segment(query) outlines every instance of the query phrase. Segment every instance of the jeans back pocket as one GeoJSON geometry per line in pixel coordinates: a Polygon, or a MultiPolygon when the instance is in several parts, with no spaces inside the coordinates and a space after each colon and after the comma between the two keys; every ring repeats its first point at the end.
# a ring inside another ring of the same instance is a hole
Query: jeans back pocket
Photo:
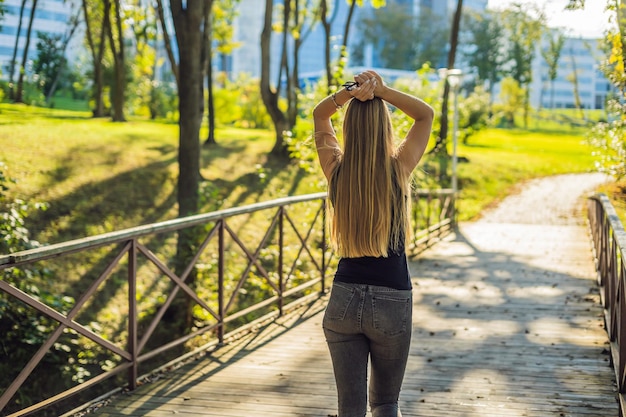
{"type": "Polygon", "coordinates": [[[355,294],[355,289],[335,283],[332,288],[330,298],[324,316],[324,320],[344,320],[349,306],[355,294]]]}
{"type": "Polygon", "coordinates": [[[412,309],[412,300],[410,295],[396,294],[375,294],[372,298],[372,303],[373,325],[376,330],[388,336],[396,336],[406,332],[411,319],[412,309]]]}

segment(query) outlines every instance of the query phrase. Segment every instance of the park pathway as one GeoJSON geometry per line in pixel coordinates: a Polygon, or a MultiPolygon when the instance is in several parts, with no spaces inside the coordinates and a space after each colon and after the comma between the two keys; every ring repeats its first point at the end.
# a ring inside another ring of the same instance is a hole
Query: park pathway
{"type": "MultiPolygon", "coordinates": [[[[529,182],[478,221],[462,224],[457,231],[411,262],[415,295],[413,341],[401,401],[403,417],[575,417],[618,417],[614,379],[597,288],[590,244],[583,215],[583,196],[605,179],[596,173],[553,177],[529,182]]],[[[164,372],[132,393],[120,395],[90,411],[100,416],[226,416],[241,417],[334,416],[336,397],[331,365],[322,334],[321,323],[325,299],[322,299],[181,367],[164,372]]]]}

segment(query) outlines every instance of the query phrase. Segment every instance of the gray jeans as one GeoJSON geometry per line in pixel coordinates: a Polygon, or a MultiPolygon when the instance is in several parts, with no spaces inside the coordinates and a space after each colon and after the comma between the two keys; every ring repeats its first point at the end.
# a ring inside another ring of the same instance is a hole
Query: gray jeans
{"type": "Polygon", "coordinates": [[[367,398],[368,394],[367,381],[368,359],[372,362],[369,387],[369,401],[373,417],[401,417],[398,400],[409,352],[412,326],[412,290],[400,290],[379,286],[334,282],[323,320],[323,326],[333,365],[338,395],[338,417],[365,417],[367,410],[367,398]]]}

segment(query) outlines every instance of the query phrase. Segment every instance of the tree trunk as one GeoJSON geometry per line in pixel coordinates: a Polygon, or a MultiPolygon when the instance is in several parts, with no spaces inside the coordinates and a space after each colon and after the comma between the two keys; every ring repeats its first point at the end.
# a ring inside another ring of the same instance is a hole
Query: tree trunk
{"type": "MultiPolygon", "coordinates": [[[[113,111],[112,120],[115,122],[125,122],[124,112],[126,76],[125,65],[124,38],[122,30],[121,13],[121,9],[120,0],[113,0],[115,7],[114,13],[116,22],[115,23],[117,34],[117,43],[113,34],[113,26],[110,22],[108,32],[110,45],[114,59],[114,66],[115,70],[112,103],[113,111]]],[[[111,0],[105,0],[105,3],[109,3],[111,0]]]]}
{"type": "Polygon", "coordinates": [[[320,5],[320,19],[324,32],[324,44],[325,68],[327,83],[327,94],[331,94],[332,90],[333,81],[331,64],[331,25],[328,19],[328,13],[327,0],[321,0],[320,5]]]}
{"type": "Polygon", "coordinates": [[[177,85],[179,84],[179,75],[178,66],[172,48],[171,43],[171,39],[168,31],[163,8],[162,0],[157,0],[157,10],[161,27],[163,34],[163,38],[165,47],[167,54],[171,67],[172,72],[174,75],[177,85]]]}
{"type": "Polygon", "coordinates": [[[20,70],[15,98],[15,102],[19,103],[23,103],[23,89],[25,70],[28,57],[28,51],[30,46],[30,42],[32,33],[32,27],[34,20],[37,4],[38,0],[33,0],[31,10],[27,32],[26,43],[24,49],[20,70]]]}
{"type": "Polygon", "coordinates": [[[179,69],[180,81],[178,86],[179,94],[179,110],[180,114],[179,127],[180,131],[179,146],[179,168],[180,172],[178,186],[179,216],[186,216],[197,213],[198,206],[199,160],[200,148],[199,133],[202,115],[200,108],[203,99],[200,95],[203,73],[201,57],[198,52],[202,46],[202,33],[201,26],[204,14],[205,1],[188,2],[187,7],[183,8],[182,0],[171,0],[171,6],[179,51],[179,69]]]}
{"type": "Polygon", "coordinates": [[[622,50],[622,59],[625,73],[626,71],[626,4],[625,0],[619,0],[618,6],[617,17],[618,26],[620,34],[622,50]]]}
{"type": "MultiPolygon", "coordinates": [[[[202,118],[202,101],[201,90],[204,73],[201,54],[203,36],[202,25],[208,0],[186,1],[183,7],[183,0],[170,0],[170,6],[175,29],[179,56],[178,77],[179,113],[179,148],[178,157],[179,173],[177,187],[178,211],[179,218],[196,214],[199,208],[200,160],[200,139],[199,134],[202,118]]],[[[185,228],[178,233],[175,269],[179,273],[185,270],[193,258],[199,245],[199,230],[195,228],[185,228]]],[[[174,324],[182,331],[188,330],[192,323],[192,300],[182,295],[174,307],[174,324]]],[[[192,268],[186,281],[192,288],[195,286],[196,268],[192,268]]]]}
{"type": "Polygon", "coordinates": [[[276,136],[276,142],[270,154],[281,156],[287,156],[287,149],[284,143],[284,132],[289,129],[287,119],[278,106],[278,101],[279,95],[277,90],[272,88],[270,84],[271,40],[273,9],[273,0],[266,0],[265,10],[264,27],[261,34],[261,77],[260,86],[262,99],[267,110],[273,122],[276,136]]]}
{"type": "Polygon", "coordinates": [[[343,36],[341,54],[341,58],[344,58],[347,54],[349,31],[351,27],[351,23],[356,5],[356,0],[350,0],[350,6],[346,20],[344,28],[344,32],[343,36]]]}
{"type": "Polygon", "coordinates": [[[89,48],[92,56],[93,64],[93,98],[95,105],[93,112],[94,117],[104,117],[103,88],[103,78],[102,63],[104,54],[106,29],[105,27],[106,17],[110,12],[110,2],[104,3],[104,7],[103,20],[101,24],[101,29],[99,43],[97,47],[94,41],[94,37],[88,10],[87,0],[83,0],[82,4],[85,22],[86,34],[89,48]]]}
{"type": "Polygon", "coordinates": [[[582,102],[580,96],[579,86],[578,73],[575,57],[572,50],[570,50],[572,67],[572,72],[571,81],[573,85],[573,90],[575,102],[575,106],[581,118],[584,119],[584,114],[582,106],[582,102]]]}
{"type": "MultiPolygon", "coordinates": [[[[298,99],[299,81],[298,77],[299,73],[299,53],[302,42],[302,33],[299,34],[293,41],[292,57],[293,63],[291,72],[288,76],[287,89],[288,102],[287,117],[290,130],[296,125],[298,108],[298,99]]],[[[294,26],[300,29],[300,33],[302,30],[300,24],[300,18],[299,1],[295,1],[293,14],[294,18],[294,26]]]]}
{"type": "Polygon", "coordinates": [[[13,101],[15,98],[15,89],[13,84],[14,80],[15,70],[16,65],[17,53],[19,45],[19,41],[22,28],[22,24],[25,6],[27,0],[22,0],[20,8],[18,27],[15,42],[12,58],[10,63],[9,72],[9,88],[10,86],[9,94],[9,98],[13,101]]]}
{"type": "Polygon", "coordinates": [[[215,115],[213,97],[213,68],[212,27],[211,20],[212,0],[211,0],[205,12],[204,43],[206,53],[204,66],[206,70],[207,90],[207,114],[208,130],[207,137],[204,144],[208,146],[216,144],[215,135],[215,115]]]}
{"type": "MultiPolygon", "coordinates": [[[[434,147],[433,152],[443,155],[448,155],[446,145],[447,145],[448,127],[448,112],[450,87],[446,77],[442,99],[442,107],[440,119],[440,131],[434,147]]],[[[447,62],[447,68],[450,69],[454,68],[459,31],[463,0],[458,0],[451,30],[450,45],[447,62]]]]}

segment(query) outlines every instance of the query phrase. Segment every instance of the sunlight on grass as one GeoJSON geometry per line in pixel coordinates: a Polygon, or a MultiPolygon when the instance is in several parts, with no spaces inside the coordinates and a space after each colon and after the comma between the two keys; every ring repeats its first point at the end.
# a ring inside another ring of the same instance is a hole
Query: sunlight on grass
{"type": "MultiPolygon", "coordinates": [[[[124,123],[113,123],[106,119],[92,119],[90,113],[4,104],[0,104],[0,159],[8,165],[9,176],[19,181],[10,191],[16,197],[50,203],[50,210],[32,221],[31,229],[37,239],[46,242],[66,240],[173,218],[177,216],[176,201],[178,124],[134,120],[124,123]]],[[[491,205],[513,192],[520,183],[531,178],[565,173],[594,171],[591,150],[584,142],[584,129],[543,124],[543,130],[487,129],[469,138],[468,143],[459,145],[460,221],[475,218],[484,207],[491,205]]],[[[201,196],[203,211],[239,206],[280,197],[310,193],[325,190],[325,181],[316,164],[312,173],[304,171],[297,164],[269,159],[268,155],[274,144],[273,131],[225,127],[216,130],[217,147],[202,147],[200,173],[205,180],[202,185],[201,196]]],[[[206,138],[206,125],[200,133],[201,142],[206,138]]]]}
{"type": "Polygon", "coordinates": [[[461,220],[473,219],[485,207],[493,204],[512,192],[521,182],[533,178],[567,173],[588,172],[594,171],[591,149],[585,142],[582,135],[553,133],[549,134],[517,130],[487,129],[470,138],[467,145],[460,144],[458,152],[459,158],[460,216],[461,220]]]}

